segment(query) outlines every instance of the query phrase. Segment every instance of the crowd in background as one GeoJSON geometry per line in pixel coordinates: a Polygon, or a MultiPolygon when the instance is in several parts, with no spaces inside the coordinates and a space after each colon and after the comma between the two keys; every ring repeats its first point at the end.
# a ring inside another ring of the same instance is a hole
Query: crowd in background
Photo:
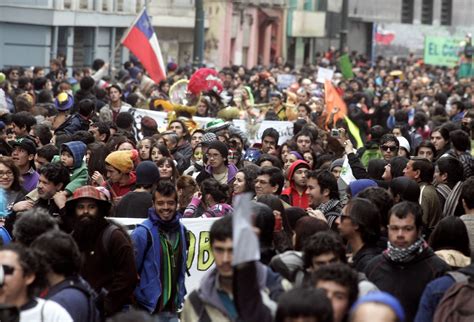
{"type": "Polygon", "coordinates": [[[67,69],[64,57],[51,60],[49,68],[6,68],[0,76],[0,205],[2,246],[0,256],[4,279],[0,294],[0,303],[7,306],[0,314],[19,312],[20,321],[155,321],[452,321],[454,315],[473,311],[466,303],[472,296],[473,265],[470,258],[474,248],[474,163],[472,155],[474,84],[471,78],[459,78],[455,68],[429,66],[413,55],[402,59],[378,57],[373,63],[355,52],[349,55],[354,76],[347,80],[337,65],[339,53],[332,49],[316,56],[316,64],[297,69],[280,58],[270,67],[230,66],[216,72],[168,63],[167,78],[156,85],[134,58],[117,69],[96,58],[91,68],[67,69]],[[209,232],[210,247],[215,263],[195,290],[185,290],[190,239],[184,218],[217,218],[209,232]],[[249,236],[247,250],[259,249],[259,259],[246,257],[234,226],[241,206],[235,198],[249,195],[253,232],[249,236]],[[292,121],[294,135],[286,141],[274,127],[265,128],[256,140],[232,121],[243,120],[250,126],[267,121],[292,121]],[[331,83],[343,104],[329,107],[328,87],[316,80],[319,67],[335,70],[331,83]],[[201,91],[191,93],[179,86],[198,72],[205,72],[201,91]],[[144,218],[130,234],[114,218],[144,218]],[[168,112],[165,126],[152,117],[136,113],[142,109],[168,112]],[[195,117],[209,118],[203,127],[195,117]]]}

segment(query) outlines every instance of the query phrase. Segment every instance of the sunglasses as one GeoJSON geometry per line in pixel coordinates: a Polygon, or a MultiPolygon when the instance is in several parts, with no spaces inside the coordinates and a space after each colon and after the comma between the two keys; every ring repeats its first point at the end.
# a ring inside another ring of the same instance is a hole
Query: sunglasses
{"type": "Polygon", "coordinates": [[[12,275],[15,269],[15,267],[8,265],[2,264],[4,265],[1,265],[3,269],[4,275],[12,275]]]}
{"type": "Polygon", "coordinates": [[[385,151],[389,150],[389,151],[393,152],[397,150],[397,147],[395,146],[390,146],[382,145],[381,147],[380,145],[381,150],[385,151]]]}

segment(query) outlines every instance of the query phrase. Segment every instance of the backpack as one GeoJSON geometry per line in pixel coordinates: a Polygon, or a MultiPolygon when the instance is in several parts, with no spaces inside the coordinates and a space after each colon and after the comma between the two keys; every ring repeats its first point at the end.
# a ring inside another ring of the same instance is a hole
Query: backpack
{"type": "Polygon", "coordinates": [[[101,300],[99,295],[94,291],[91,286],[80,277],[75,277],[66,279],[67,283],[63,283],[61,287],[56,290],[59,291],[66,289],[76,289],[80,291],[87,297],[88,301],[88,317],[87,321],[94,322],[104,321],[104,313],[100,303],[101,300]]]}
{"type": "Polygon", "coordinates": [[[449,272],[448,275],[452,277],[455,281],[455,282],[445,293],[438,305],[435,312],[433,322],[470,322],[474,321],[474,279],[460,272],[449,272]]]}

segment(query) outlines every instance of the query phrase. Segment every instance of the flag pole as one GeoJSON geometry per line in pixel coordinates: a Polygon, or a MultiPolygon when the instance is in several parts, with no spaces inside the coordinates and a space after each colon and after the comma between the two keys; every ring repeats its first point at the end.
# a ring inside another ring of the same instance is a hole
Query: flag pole
{"type": "MultiPolygon", "coordinates": [[[[115,46],[109,57],[109,62],[113,62],[114,61],[113,57],[115,57],[116,52],[119,50],[122,45],[123,40],[124,40],[131,30],[131,29],[141,16],[146,10],[146,6],[144,6],[140,12],[133,21],[131,25],[130,25],[122,36],[119,42],[115,45],[115,38],[113,39],[112,40],[112,44],[115,46]]],[[[113,81],[115,77],[115,66],[109,65],[109,73],[111,76],[111,80],[113,81]]],[[[147,6],[148,4],[148,0],[146,4],[147,6]]]]}

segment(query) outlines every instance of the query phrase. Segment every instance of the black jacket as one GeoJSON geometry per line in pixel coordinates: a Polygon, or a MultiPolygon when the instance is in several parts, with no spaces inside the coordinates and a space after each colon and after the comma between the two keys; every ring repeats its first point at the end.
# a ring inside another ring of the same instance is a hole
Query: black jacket
{"type": "Polygon", "coordinates": [[[64,123],[59,126],[54,132],[56,135],[61,134],[67,134],[71,135],[77,132],[78,131],[87,131],[89,130],[89,126],[90,124],[88,120],[78,114],[73,114],[66,119],[64,123]]]}
{"type": "Polygon", "coordinates": [[[357,253],[353,255],[352,260],[352,267],[359,272],[364,272],[367,265],[372,259],[382,253],[383,249],[379,248],[380,247],[374,246],[364,245],[357,253]]]}
{"type": "Polygon", "coordinates": [[[428,283],[436,278],[441,276],[451,268],[445,262],[435,255],[431,248],[427,248],[418,256],[410,262],[401,264],[391,261],[385,253],[374,258],[366,266],[365,273],[369,281],[373,282],[381,291],[385,291],[396,297],[400,302],[405,310],[407,322],[413,321],[417,311],[419,302],[424,289],[428,283]]]}

